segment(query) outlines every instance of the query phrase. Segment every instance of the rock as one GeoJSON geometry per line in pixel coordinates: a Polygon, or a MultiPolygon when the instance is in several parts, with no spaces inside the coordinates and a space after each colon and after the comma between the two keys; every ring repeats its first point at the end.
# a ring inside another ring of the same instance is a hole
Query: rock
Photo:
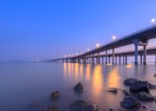
{"type": "Polygon", "coordinates": [[[88,105],[85,101],[81,100],[75,100],[71,105],[71,109],[74,111],[86,111],[88,106],[88,105]]]}
{"type": "Polygon", "coordinates": [[[79,82],[78,84],[74,86],[74,91],[78,93],[82,93],[83,91],[83,87],[82,83],[79,82]]]}
{"type": "Polygon", "coordinates": [[[151,95],[151,94],[144,92],[140,92],[136,94],[136,98],[142,101],[154,101],[154,96],[151,95]]]}
{"type": "Polygon", "coordinates": [[[147,81],[139,81],[130,86],[130,92],[135,93],[141,92],[145,92],[149,93],[149,90],[151,86],[150,85],[147,81]]]}
{"type": "Polygon", "coordinates": [[[113,94],[117,94],[118,92],[117,88],[110,88],[106,91],[113,93],[113,94]]]}
{"type": "Polygon", "coordinates": [[[74,111],[99,111],[99,109],[97,105],[95,104],[89,104],[88,106],[88,103],[82,100],[75,100],[71,105],[71,109],[74,111]]]}
{"type": "Polygon", "coordinates": [[[109,111],[113,111],[113,109],[109,109],[109,111]]]}
{"type": "Polygon", "coordinates": [[[52,107],[48,107],[42,110],[43,111],[58,111],[58,110],[56,106],[54,107],[53,105],[52,107]]]}
{"type": "Polygon", "coordinates": [[[139,108],[140,106],[140,104],[137,100],[137,99],[132,96],[126,96],[122,102],[120,103],[121,107],[128,109],[139,108]]]}
{"type": "Polygon", "coordinates": [[[135,78],[129,78],[124,81],[124,85],[129,86],[130,86],[136,83],[137,82],[139,81],[135,78]]]}
{"type": "Polygon", "coordinates": [[[60,92],[59,91],[55,91],[51,93],[51,98],[54,99],[58,99],[56,98],[60,97],[60,92]]]}
{"type": "Polygon", "coordinates": [[[125,96],[130,96],[130,93],[126,90],[122,90],[122,91],[125,96]]]}
{"type": "Polygon", "coordinates": [[[89,105],[88,106],[87,111],[99,111],[99,109],[97,105],[95,104],[91,104],[89,105]]]}
{"type": "Polygon", "coordinates": [[[156,77],[156,74],[154,74],[154,77],[156,77]]]}

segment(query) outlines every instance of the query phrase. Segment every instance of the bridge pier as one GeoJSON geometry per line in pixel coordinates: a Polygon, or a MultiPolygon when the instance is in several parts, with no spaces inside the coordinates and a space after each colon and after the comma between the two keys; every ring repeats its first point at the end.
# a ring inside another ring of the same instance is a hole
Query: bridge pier
{"type": "Polygon", "coordinates": [[[108,58],[108,64],[110,64],[110,55],[108,58]]]}
{"type": "Polygon", "coordinates": [[[94,54],[93,52],[92,60],[92,64],[94,64],[94,54]]]}
{"type": "Polygon", "coordinates": [[[135,58],[135,65],[139,64],[138,63],[138,47],[139,41],[137,40],[134,41],[135,51],[135,56],[134,54],[135,58]]]}
{"type": "Polygon", "coordinates": [[[140,54],[140,64],[144,63],[142,61],[142,54],[140,54]]]}
{"type": "Polygon", "coordinates": [[[119,56],[119,64],[121,64],[121,56],[119,56]]]}
{"type": "Polygon", "coordinates": [[[147,52],[146,45],[144,45],[143,48],[143,54],[144,52],[143,60],[143,64],[146,65],[146,60],[147,52]]]}
{"type": "Polygon", "coordinates": [[[100,56],[98,51],[97,63],[100,64],[100,56]]]}
{"type": "Polygon", "coordinates": [[[106,49],[105,56],[105,64],[108,64],[108,56],[107,51],[106,49]]]}
{"type": "Polygon", "coordinates": [[[83,64],[86,64],[86,59],[87,58],[83,57],[83,64]]]}
{"type": "Polygon", "coordinates": [[[125,64],[127,64],[127,55],[125,55],[125,64]]]}
{"type": "Polygon", "coordinates": [[[125,59],[123,54],[123,65],[125,63],[125,59]]]}
{"type": "Polygon", "coordinates": [[[117,64],[117,56],[115,56],[115,64],[117,64]]]}
{"type": "Polygon", "coordinates": [[[80,63],[80,58],[78,58],[78,63],[80,63]]]}
{"type": "Polygon", "coordinates": [[[156,63],[156,53],[155,55],[155,65],[156,63]]]}
{"type": "Polygon", "coordinates": [[[112,64],[114,64],[114,56],[115,58],[114,51],[114,47],[112,50],[112,64]]]}
{"type": "Polygon", "coordinates": [[[102,57],[102,64],[104,64],[104,57],[102,57]]]}

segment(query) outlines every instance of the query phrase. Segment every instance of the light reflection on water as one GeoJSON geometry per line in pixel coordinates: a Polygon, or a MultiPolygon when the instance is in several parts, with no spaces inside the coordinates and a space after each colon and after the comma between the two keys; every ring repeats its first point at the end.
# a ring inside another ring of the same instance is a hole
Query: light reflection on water
{"type": "MultiPolygon", "coordinates": [[[[82,99],[96,104],[100,106],[103,110],[107,110],[110,108],[119,109],[120,105],[120,101],[122,100],[122,94],[115,95],[111,94],[106,91],[108,88],[113,87],[124,89],[126,89],[123,84],[123,80],[129,77],[135,77],[143,80],[147,80],[156,85],[156,80],[153,76],[156,72],[156,66],[154,65],[140,66],[142,65],[135,66],[131,64],[125,65],[105,65],[99,64],[99,65],[71,63],[39,63],[13,63],[11,64],[0,64],[0,88],[1,86],[0,95],[0,111],[16,111],[20,110],[25,111],[37,111],[45,106],[48,106],[52,104],[58,105],[60,111],[64,111],[65,110],[70,111],[69,105],[71,104],[73,100],[78,99],[82,99]],[[76,95],[73,91],[73,87],[77,82],[82,82],[84,86],[84,91],[82,95],[76,95]],[[50,92],[55,90],[59,90],[61,92],[61,96],[58,101],[51,102],[49,99],[50,92]],[[28,107],[33,101],[38,101],[37,108],[29,109],[28,107]],[[16,99],[16,103],[14,102],[16,99]]],[[[156,96],[156,91],[153,90],[150,92],[156,96]]],[[[150,106],[156,108],[156,104],[150,104],[150,106]]]]}

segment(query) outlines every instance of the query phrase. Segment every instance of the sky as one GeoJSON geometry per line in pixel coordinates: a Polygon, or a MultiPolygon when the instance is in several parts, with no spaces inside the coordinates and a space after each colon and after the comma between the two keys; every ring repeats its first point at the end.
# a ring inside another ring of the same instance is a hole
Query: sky
{"type": "Polygon", "coordinates": [[[0,61],[11,60],[26,60],[45,59],[49,59],[63,56],[69,54],[84,52],[89,48],[91,49],[95,48],[95,44],[99,43],[103,45],[112,41],[112,36],[115,35],[119,38],[127,34],[129,34],[147,27],[152,25],[150,22],[151,19],[156,17],[156,0],[1,0],[0,3],[0,61]]]}

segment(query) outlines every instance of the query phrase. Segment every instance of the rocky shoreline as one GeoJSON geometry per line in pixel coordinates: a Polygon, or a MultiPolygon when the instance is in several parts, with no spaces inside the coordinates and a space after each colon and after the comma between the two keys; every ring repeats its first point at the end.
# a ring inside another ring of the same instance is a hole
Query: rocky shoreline
{"type": "MultiPolygon", "coordinates": [[[[114,88],[108,88],[107,92],[114,94],[118,94],[119,91],[122,91],[123,96],[123,100],[120,103],[121,108],[133,111],[135,110],[136,111],[140,109],[147,110],[148,110],[146,106],[142,105],[141,102],[155,102],[156,105],[156,97],[151,94],[150,91],[152,89],[156,87],[156,86],[152,84],[147,81],[142,81],[135,78],[129,78],[125,80],[124,80],[123,84],[129,88],[129,90],[114,88]]],[[[74,101],[73,101],[70,106],[69,106],[72,111],[102,111],[98,105],[91,103],[87,103],[87,102],[83,100],[78,99],[74,101]]],[[[73,92],[76,94],[82,94],[83,92],[84,87],[82,83],[80,82],[73,87],[73,92]]],[[[58,100],[61,95],[59,91],[53,91],[50,96],[51,100],[58,100]]],[[[58,110],[57,106],[52,106],[44,109],[41,111],[58,111],[58,110]]],[[[110,108],[109,111],[116,111],[116,110],[110,108]]],[[[155,111],[156,109],[152,109],[154,110],[149,110],[151,111],[155,111]]],[[[118,111],[125,111],[119,109],[118,111]]],[[[156,77],[155,74],[154,77],[156,77]]]]}

